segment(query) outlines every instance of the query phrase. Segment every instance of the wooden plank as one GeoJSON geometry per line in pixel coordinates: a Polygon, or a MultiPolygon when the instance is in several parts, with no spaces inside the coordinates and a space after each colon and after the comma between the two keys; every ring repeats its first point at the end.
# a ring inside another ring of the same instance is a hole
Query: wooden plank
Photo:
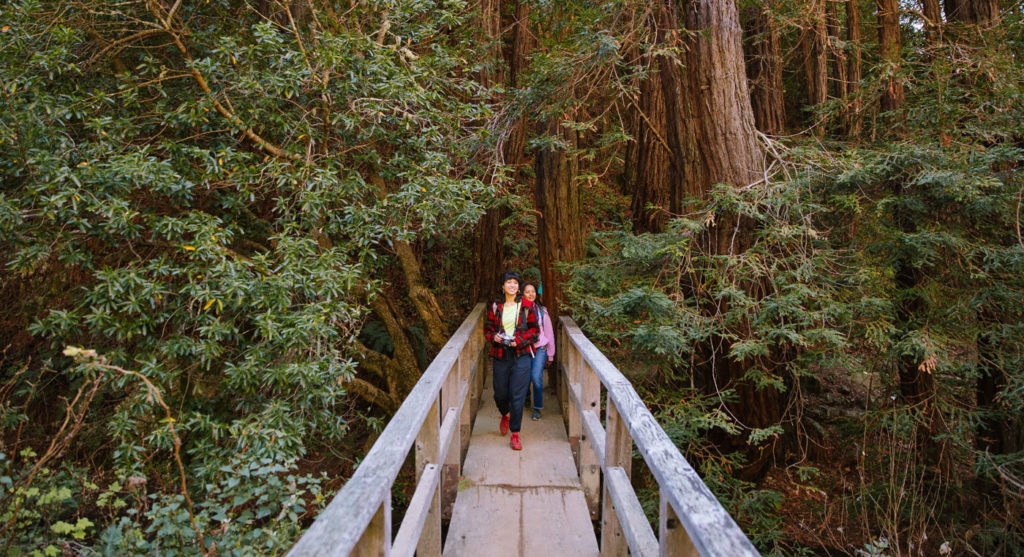
{"type": "MultiPolygon", "coordinates": [[[[615,514],[621,526],[621,534],[627,543],[631,555],[635,557],[656,557],[659,553],[659,542],[656,538],[630,482],[630,478],[621,467],[611,466],[605,469],[605,483],[607,487],[607,491],[616,510],[615,514]]],[[[606,554],[604,550],[604,539],[602,539],[602,555],[606,554]]]]}
{"type": "Polygon", "coordinates": [[[732,518],[710,491],[650,413],[630,383],[621,373],[583,334],[570,317],[561,317],[561,322],[566,331],[567,349],[577,348],[580,357],[593,370],[607,390],[609,399],[613,401],[637,447],[672,507],[680,512],[678,518],[701,555],[755,556],[759,554],[732,518]]]}
{"type": "Polygon", "coordinates": [[[439,436],[440,442],[439,455],[438,457],[440,462],[445,462],[450,453],[450,451],[456,438],[454,434],[457,430],[458,424],[458,409],[449,407],[441,424],[439,436]]]}
{"type": "Polygon", "coordinates": [[[418,478],[417,486],[413,496],[410,501],[401,525],[392,545],[392,557],[413,557],[418,551],[420,555],[439,555],[442,551],[439,543],[435,549],[424,547],[422,533],[429,517],[433,511],[433,504],[437,499],[437,489],[441,470],[437,464],[428,464],[418,478]]]}
{"type": "Polygon", "coordinates": [[[614,495],[611,491],[609,469],[615,468],[623,471],[628,480],[631,476],[632,454],[632,442],[625,424],[617,410],[613,400],[608,399],[606,413],[605,458],[602,463],[605,474],[604,493],[602,504],[602,527],[601,548],[603,557],[625,557],[628,549],[627,541],[617,509],[622,506],[614,504],[614,495]]]}
{"type": "MultiPolygon", "coordinates": [[[[585,438],[591,446],[591,450],[586,450],[580,446],[579,457],[579,469],[581,482],[593,520],[599,519],[600,513],[600,494],[601,468],[596,454],[597,448],[593,443],[598,440],[585,435],[585,438]]],[[[595,417],[600,414],[601,382],[585,360],[579,367],[580,371],[580,402],[578,407],[581,411],[581,419],[589,412],[593,412],[595,417]]],[[[604,457],[603,434],[602,428],[600,455],[604,457]]]]}
{"type": "Polygon", "coordinates": [[[520,557],[524,556],[597,557],[599,551],[597,541],[572,457],[556,400],[545,401],[546,412],[539,421],[525,420],[522,431],[524,446],[522,452],[509,449],[508,437],[498,434],[499,415],[489,388],[485,395],[463,470],[463,477],[445,542],[444,555],[454,557],[520,557]]]}
{"type": "Polygon", "coordinates": [[[347,553],[352,557],[390,557],[391,541],[390,537],[391,529],[391,505],[390,494],[389,492],[374,514],[370,522],[362,533],[351,553],[347,553]]]}
{"type": "MultiPolygon", "coordinates": [[[[439,459],[439,413],[437,399],[434,403],[425,419],[417,437],[415,448],[415,455],[416,477],[420,479],[428,466],[438,467],[439,459]]],[[[421,533],[417,531],[419,552],[423,555],[433,555],[440,551],[442,540],[442,519],[440,511],[440,498],[435,485],[428,514],[424,519],[424,526],[421,533]]]]}
{"type": "Polygon", "coordinates": [[[603,469],[606,456],[605,431],[596,413],[590,410],[585,410],[582,414],[582,422],[588,444],[598,466],[603,469]]]}
{"type": "Polygon", "coordinates": [[[430,364],[353,475],[288,553],[295,556],[344,555],[351,553],[362,534],[376,514],[386,496],[390,502],[390,488],[411,448],[412,444],[444,381],[451,370],[462,348],[483,317],[484,304],[478,304],[430,364]]]}

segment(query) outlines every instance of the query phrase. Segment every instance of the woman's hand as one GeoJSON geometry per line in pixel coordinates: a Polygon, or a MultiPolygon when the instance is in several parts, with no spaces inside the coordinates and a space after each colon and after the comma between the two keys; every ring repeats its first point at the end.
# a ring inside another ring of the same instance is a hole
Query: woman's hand
{"type": "Polygon", "coordinates": [[[496,333],[493,337],[493,342],[497,343],[501,343],[501,335],[500,333],[496,333]]]}

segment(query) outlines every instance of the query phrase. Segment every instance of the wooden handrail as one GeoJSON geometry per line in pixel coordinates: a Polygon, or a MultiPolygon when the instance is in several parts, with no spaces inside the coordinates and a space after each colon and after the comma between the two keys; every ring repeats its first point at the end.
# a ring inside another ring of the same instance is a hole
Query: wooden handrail
{"type": "Polygon", "coordinates": [[[459,476],[463,447],[468,437],[482,387],[483,341],[482,331],[484,304],[478,304],[428,367],[349,480],[290,551],[289,556],[314,556],[383,555],[392,554],[412,556],[417,550],[422,555],[441,555],[441,513],[451,508],[459,476]],[[414,443],[416,448],[416,469],[417,487],[393,544],[391,537],[391,488],[414,443]]]}
{"type": "Polygon", "coordinates": [[[627,547],[632,555],[711,556],[755,556],[759,554],[736,523],[711,492],[654,418],[628,380],[587,338],[570,317],[560,317],[557,352],[564,376],[559,391],[580,476],[592,513],[599,507],[602,521],[601,555],[626,555],[627,547]],[[659,485],[661,496],[658,537],[648,524],[629,481],[632,449],[634,443],[659,485]],[[601,425],[601,386],[606,390],[605,427],[601,425]],[[598,493],[599,477],[593,472],[596,466],[605,479],[603,488],[598,493]]]}

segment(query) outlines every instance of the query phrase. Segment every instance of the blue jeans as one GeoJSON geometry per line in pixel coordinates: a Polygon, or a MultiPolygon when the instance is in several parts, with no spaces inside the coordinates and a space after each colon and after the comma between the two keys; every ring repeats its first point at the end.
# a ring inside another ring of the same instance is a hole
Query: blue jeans
{"type": "Polygon", "coordinates": [[[528,354],[505,360],[492,359],[492,383],[494,391],[494,400],[501,415],[510,414],[509,429],[513,432],[520,432],[523,414],[523,407],[530,380],[530,358],[528,354]]]}
{"type": "Polygon", "coordinates": [[[546,348],[537,348],[535,357],[532,360],[530,379],[532,387],[532,403],[534,409],[543,409],[543,373],[547,360],[546,348]]]}

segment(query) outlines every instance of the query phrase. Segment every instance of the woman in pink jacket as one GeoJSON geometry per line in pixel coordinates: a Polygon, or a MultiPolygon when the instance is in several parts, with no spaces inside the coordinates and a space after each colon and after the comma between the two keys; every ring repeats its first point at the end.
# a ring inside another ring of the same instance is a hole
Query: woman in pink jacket
{"type": "Polygon", "coordinates": [[[553,325],[546,309],[537,298],[538,294],[538,285],[531,281],[526,281],[523,290],[523,298],[535,307],[540,333],[538,340],[533,345],[535,354],[532,361],[530,382],[532,386],[532,402],[533,406],[531,420],[540,420],[543,407],[543,371],[546,364],[553,362],[555,351],[555,339],[553,331],[553,325]]]}

